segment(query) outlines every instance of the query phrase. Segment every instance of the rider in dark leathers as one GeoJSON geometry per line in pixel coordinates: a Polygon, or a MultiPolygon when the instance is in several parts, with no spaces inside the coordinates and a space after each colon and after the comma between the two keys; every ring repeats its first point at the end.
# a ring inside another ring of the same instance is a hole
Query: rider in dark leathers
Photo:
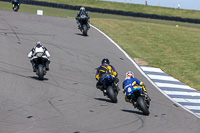
{"type": "Polygon", "coordinates": [[[76,19],[77,25],[78,23],[78,26],[79,30],[81,26],[80,23],[80,16],[82,15],[86,15],[88,18],[87,27],[90,28],[89,22],[91,21],[89,20],[90,18],[84,7],[81,7],[80,10],[75,19],[76,19]]]}

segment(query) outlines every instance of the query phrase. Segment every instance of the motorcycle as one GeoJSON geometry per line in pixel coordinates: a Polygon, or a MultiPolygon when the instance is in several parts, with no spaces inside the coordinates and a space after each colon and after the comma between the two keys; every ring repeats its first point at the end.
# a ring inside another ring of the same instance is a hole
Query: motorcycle
{"type": "Polygon", "coordinates": [[[40,76],[39,77],[39,80],[43,80],[44,75],[46,75],[46,66],[45,68],[47,60],[47,59],[43,57],[44,53],[40,52],[36,54],[37,58],[35,60],[36,64],[35,62],[36,67],[35,65],[36,71],[36,75],[40,76]]]}
{"type": "Polygon", "coordinates": [[[19,7],[20,5],[18,0],[15,0],[13,3],[13,11],[17,12],[19,9],[19,7]]]}
{"type": "Polygon", "coordinates": [[[79,28],[81,32],[82,32],[84,36],[87,36],[87,33],[89,29],[88,18],[86,15],[81,15],[79,20],[80,24],[80,27],[79,28]]]}
{"type": "Polygon", "coordinates": [[[114,83],[114,77],[111,76],[111,74],[103,74],[102,77],[104,78],[100,79],[100,81],[103,85],[102,89],[101,89],[108,98],[110,98],[113,103],[117,103],[118,100],[117,99],[118,91],[116,87],[118,86],[114,83]]]}
{"type": "Polygon", "coordinates": [[[131,93],[131,97],[130,101],[131,101],[134,107],[142,111],[144,115],[149,115],[150,111],[149,113],[150,100],[151,101],[150,97],[146,94],[143,93],[143,88],[144,86],[143,86],[138,85],[134,86],[130,93],[131,93]]]}

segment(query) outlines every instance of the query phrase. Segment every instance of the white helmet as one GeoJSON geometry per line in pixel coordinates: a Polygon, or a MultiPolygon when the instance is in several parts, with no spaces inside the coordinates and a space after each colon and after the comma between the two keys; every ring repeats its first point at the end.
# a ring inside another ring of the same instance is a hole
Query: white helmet
{"type": "Polygon", "coordinates": [[[85,9],[86,8],[82,7],[81,6],[80,11],[85,11],[85,9]]]}
{"type": "Polygon", "coordinates": [[[134,78],[134,73],[132,71],[128,71],[126,74],[125,80],[126,79],[127,79],[131,77],[134,78]]]}

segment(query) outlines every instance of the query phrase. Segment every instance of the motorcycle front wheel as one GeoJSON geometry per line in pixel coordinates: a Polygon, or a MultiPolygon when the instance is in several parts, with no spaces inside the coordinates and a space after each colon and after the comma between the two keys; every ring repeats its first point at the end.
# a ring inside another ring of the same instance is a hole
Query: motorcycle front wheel
{"type": "Polygon", "coordinates": [[[86,36],[87,36],[87,25],[85,24],[83,24],[83,35],[86,36]]]}

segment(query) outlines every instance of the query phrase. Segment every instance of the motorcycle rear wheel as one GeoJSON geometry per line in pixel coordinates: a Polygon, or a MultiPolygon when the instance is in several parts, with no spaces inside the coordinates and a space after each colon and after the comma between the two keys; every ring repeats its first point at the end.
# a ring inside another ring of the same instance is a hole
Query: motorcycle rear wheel
{"type": "Polygon", "coordinates": [[[39,80],[43,80],[44,73],[43,66],[44,65],[40,64],[38,66],[38,72],[39,80]]]}
{"type": "Polygon", "coordinates": [[[117,103],[118,99],[117,101],[117,95],[113,90],[112,86],[109,86],[107,89],[108,96],[111,100],[113,103],[117,103]]]}
{"type": "Polygon", "coordinates": [[[149,115],[149,113],[150,113],[146,104],[143,97],[139,96],[137,99],[137,102],[140,110],[143,111],[144,116],[145,115],[149,115]]]}
{"type": "Polygon", "coordinates": [[[18,4],[17,6],[16,4],[13,9],[16,13],[17,12],[19,8],[18,4]]]}

